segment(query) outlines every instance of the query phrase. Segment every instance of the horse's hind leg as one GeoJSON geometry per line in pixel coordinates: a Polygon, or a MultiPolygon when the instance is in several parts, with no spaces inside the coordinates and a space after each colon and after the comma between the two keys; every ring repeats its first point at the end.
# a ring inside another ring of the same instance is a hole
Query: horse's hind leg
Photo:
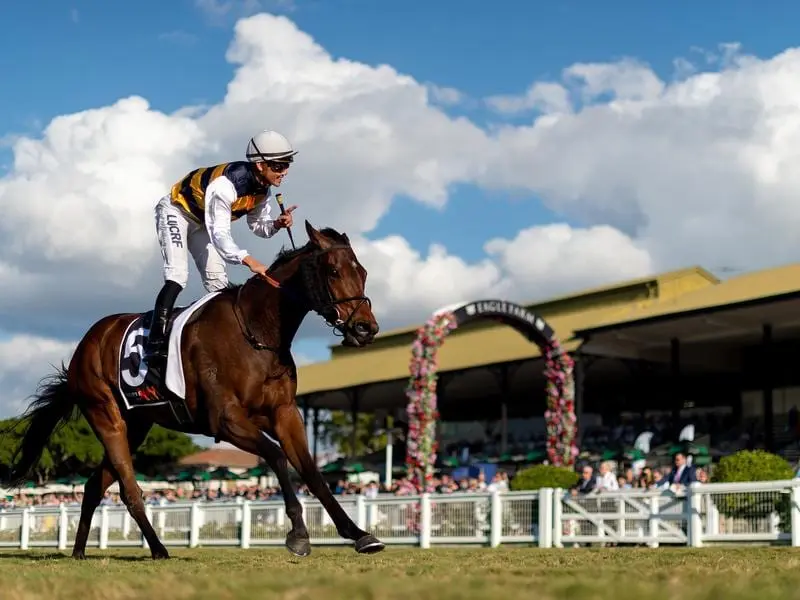
{"type": "MultiPolygon", "coordinates": [[[[116,474],[111,465],[106,454],[102,462],[89,478],[84,487],[84,496],[82,504],[80,520],[77,530],[72,556],[77,559],[84,559],[86,546],[93,516],[106,491],[116,478],[116,474]]],[[[128,441],[131,451],[135,451],[145,439],[151,428],[151,424],[128,424],[128,441]]]]}
{"type": "Polygon", "coordinates": [[[85,551],[92,520],[94,513],[106,490],[114,482],[115,474],[105,457],[103,461],[91,475],[84,486],[84,497],[82,502],[80,519],[73,548],[72,557],[78,559],[85,559],[85,551]]]}
{"type": "Polygon", "coordinates": [[[84,415],[105,447],[107,458],[119,481],[122,498],[132,517],[139,527],[151,550],[151,554],[154,559],[169,558],[169,554],[147,518],[142,493],[135,478],[135,473],[128,438],[128,427],[120,412],[110,388],[106,387],[104,395],[101,399],[89,403],[84,415]]]}

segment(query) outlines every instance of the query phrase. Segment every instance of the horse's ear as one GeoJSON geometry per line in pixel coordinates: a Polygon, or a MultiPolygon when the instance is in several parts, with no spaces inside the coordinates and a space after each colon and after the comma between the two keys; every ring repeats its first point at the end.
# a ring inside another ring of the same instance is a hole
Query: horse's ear
{"type": "Polygon", "coordinates": [[[320,248],[325,248],[331,245],[329,241],[305,219],[305,226],[307,234],[309,239],[312,243],[320,248]]]}

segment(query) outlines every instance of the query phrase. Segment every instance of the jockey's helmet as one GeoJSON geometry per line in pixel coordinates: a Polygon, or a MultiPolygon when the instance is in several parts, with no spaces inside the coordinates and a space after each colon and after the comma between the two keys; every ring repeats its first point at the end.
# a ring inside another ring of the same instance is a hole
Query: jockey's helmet
{"type": "Polygon", "coordinates": [[[263,130],[251,138],[247,146],[246,157],[249,162],[293,162],[293,157],[298,152],[294,150],[286,137],[275,131],[267,130],[263,130]]]}

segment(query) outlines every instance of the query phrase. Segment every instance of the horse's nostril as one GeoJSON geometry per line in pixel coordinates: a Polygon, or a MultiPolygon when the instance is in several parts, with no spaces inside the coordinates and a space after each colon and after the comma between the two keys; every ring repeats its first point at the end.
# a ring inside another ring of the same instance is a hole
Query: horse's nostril
{"type": "Polygon", "coordinates": [[[366,336],[371,333],[370,329],[369,324],[363,322],[359,322],[355,324],[354,329],[357,335],[362,336],[366,336]]]}

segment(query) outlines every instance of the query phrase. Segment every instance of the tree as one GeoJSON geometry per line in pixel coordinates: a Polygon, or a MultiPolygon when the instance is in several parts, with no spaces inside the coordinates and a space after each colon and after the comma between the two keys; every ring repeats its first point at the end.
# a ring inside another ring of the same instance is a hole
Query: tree
{"type": "MultiPolygon", "coordinates": [[[[80,415],[78,419],[69,422],[55,432],[48,441],[40,460],[31,473],[31,479],[40,484],[63,477],[78,475],[88,476],[100,463],[104,455],[104,449],[84,417],[80,415]]],[[[143,444],[134,456],[134,465],[137,471],[147,474],[153,474],[157,467],[174,464],[178,459],[199,449],[186,434],[181,433],[154,426],[143,444]]],[[[0,473],[6,475],[10,468],[14,454],[21,441],[25,428],[19,419],[10,419],[0,423],[0,429],[10,432],[0,437],[0,473]]]]}
{"type": "Polygon", "coordinates": [[[386,448],[387,438],[385,433],[377,434],[376,432],[380,427],[373,415],[365,413],[358,413],[356,421],[356,438],[355,453],[353,453],[352,436],[353,427],[351,413],[343,411],[331,411],[327,420],[321,422],[319,431],[321,439],[336,448],[338,452],[347,456],[360,456],[386,448]]]}
{"type": "Polygon", "coordinates": [[[174,465],[179,460],[185,456],[198,452],[201,448],[195,444],[188,435],[158,426],[154,426],[134,457],[134,463],[138,472],[151,476],[163,471],[165,466],[174,465]]]}

